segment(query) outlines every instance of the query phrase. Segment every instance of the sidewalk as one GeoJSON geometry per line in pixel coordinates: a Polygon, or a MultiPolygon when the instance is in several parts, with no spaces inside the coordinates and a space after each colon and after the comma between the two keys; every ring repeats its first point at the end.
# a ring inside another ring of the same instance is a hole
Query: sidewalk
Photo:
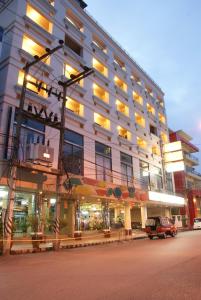
{"type": "MultiPolygon", "coordinates": [[[[140,230],[133,230],[132,235],[133,236],[127,236],[125,235],[123,230],[117,230],[111,232],[111,237],[104,237],[103,233],[99,232],[97,232],[94,234],[87,233],[83,233],[83,235],[81,239],[80,239],[61,237],[60,248],[61,249],[70,249],[80,247],[92,246],[97,245],[110,243],[124,241],[134,240],[139,239],[143,239],[147,238],[146,233],[140,230]]],[[[14,240],[11,250],[11,254],[21,254],[41,252],[49,251],[53,250],[53,241],[41,242],[38,249],[34,249],[31,241],[27,242],[22,240],[16,240],[15,242],[14,240]]]]}

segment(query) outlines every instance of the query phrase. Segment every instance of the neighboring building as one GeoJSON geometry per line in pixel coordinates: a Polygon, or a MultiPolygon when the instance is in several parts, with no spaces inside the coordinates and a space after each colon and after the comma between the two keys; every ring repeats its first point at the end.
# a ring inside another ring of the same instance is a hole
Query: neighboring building
{"type": "MultiPolygon", "coordinates": [[[[66,79],[82,70],[82,65],[95,68],[94,75],[69,88],[66,109],[66,123],[64,153],[64,160],[66,175],[63,176],[64,187],[62,192],[61,215],[64,233],[73,234],[78,225],[75,218],[79,216],[81,230],[100,229],[104,226],[106,215],[110,224],[121,221],[129,233],[132,224],[144,226],[147,215],[171,215],[171,208],[183,206],[183,199],[169,194],[174,192],[171,177],[165,175],[161,150],[161,145],[169,141],[168,130],[163,91],[157,85],[142,69],[85,11],[86,3],[82,1],[17,0],[8,2],[0,11],[0,26],[4,27],[5,34],[0,69],[0,105],[1,156],[0,207],[6,208],[8,196],[8,179],[11,166],[8,162],[12,154],[12,138],[15,134],[16,120],[15,116],[21,93],[23,77],[22,69],[26,62],[32,60],[34,55],[40,56],[45,53],[45,48],[55,48],[60,38],[66,42],[64,48],[41,63],[31,68],[29,79],[33,82],[43,81],[43,86],[50,88],[52,85],[59,90],[57,81],[66,79]],[[165,190],[165,186],[169,186],[169,191],[165,190]],[[168,184],[164,181],[168,178],[168,184]]],[[[31,226],[25,221],[37,213],[42,221],[42,229],[51,232],[51,223],[55,213],[57,165],[58,159],[59,135],[58,130],[25,117],[22,128],[20,154],[21,167],[18,168],[14,212],[15,232],[31,232],[31,226]],[[50,158],[44,160],[43,155],[50,158]]],[[[24,110],[29,110],[35,106],[38,112],[43,106],[56,118],[60,113],[60,103],[54,95],[49,95],[43,90],[38,90],[33,84],[28,83],[24,110]]]]}
{"type": "Polygon", "coordinates": [[[197,157],[191,153],[195,153],[199,152],[199,148],[197,147],[191,142],[192,138],[185,131],[179,130],[175,132],[173,131],[169,131],[170,142],[180,141],[182,145],[184,162],[184,170],[182,171],[174,172],[174,176],[175,188],[176,192],[184,195],[184,197],[188,199],[187,211],[181,211],[189,216],[190,225],[193,225],[193,219],[196,217],[201,217],[201,173],[196,171],[195,167],[199,165],[199,161],[197,157]]]}

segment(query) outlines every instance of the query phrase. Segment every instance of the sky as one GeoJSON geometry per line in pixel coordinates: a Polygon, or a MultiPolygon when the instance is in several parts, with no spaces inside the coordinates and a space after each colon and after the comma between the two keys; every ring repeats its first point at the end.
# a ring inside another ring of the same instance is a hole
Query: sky
{"type": "MultiPolygon", "coordinates": [[[[182,129],[194,138],[191,141],[201,149],[201,0],[91,0],[84,0],[88,5],[87,10],[110,35],[119,43],[164,91],[167,117],[169,129],[177,130],[182,129]]],[[[199,158],[201,165],[201,152],[199,158]]]]}

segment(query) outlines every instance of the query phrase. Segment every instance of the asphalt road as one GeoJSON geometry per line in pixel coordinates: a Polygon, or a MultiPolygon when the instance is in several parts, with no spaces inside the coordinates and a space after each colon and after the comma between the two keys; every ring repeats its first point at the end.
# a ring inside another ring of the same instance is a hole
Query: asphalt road
{"type": "Polygon", "coordinates": [[[116,300],[142,300],[147,299],[162,300],[171,299],[175,300],[180,299],[185,300],[201,300],[201,231],[196,231],[192,232],[186,232],[178,234],[176,238],[168,238],[165,240],[138,240],[84,248],[68,250],[63,250],[57,253],[53,252],[6,257],[0,258],[0,300],[33,300],[53,300],[61,299],[68,300],[94,300],[98,299],[103,300],[107,299],[116,300]]]}

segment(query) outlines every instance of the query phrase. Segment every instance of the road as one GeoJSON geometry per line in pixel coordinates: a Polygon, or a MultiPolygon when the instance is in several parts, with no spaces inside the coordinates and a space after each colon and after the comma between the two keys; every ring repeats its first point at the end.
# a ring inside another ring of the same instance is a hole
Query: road
{"type": "Polygon", "coordinates": [[[45,299],[52,300],[62,299],[69,300],[139,300],[167,300],[181,300],[201,300],[201,231],[179,233],[176,238],[168,238],[165,240],[138,240],[84,248],[68,250],[63,250],[57,253],[53,252],[6,257],[0,258],[0,300],[28,300],[37,299],[41,300],[45,299]]]}

